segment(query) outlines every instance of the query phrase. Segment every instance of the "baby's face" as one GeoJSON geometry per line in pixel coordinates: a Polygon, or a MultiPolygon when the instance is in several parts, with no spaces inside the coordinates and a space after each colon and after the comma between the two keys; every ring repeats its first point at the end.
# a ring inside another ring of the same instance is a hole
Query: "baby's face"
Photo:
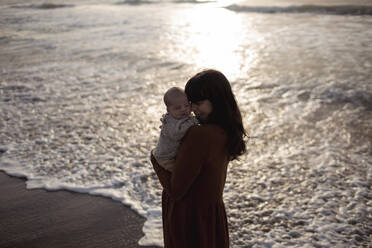
{"type": "Polygon", "coordinates": [[[171,104],[167,107],[168,113],[177,119],[181,119],[186,117],[190,115],[191,111],[191,107],[187,98],[185,94],[184,96],[178,97],[176,97],[172,99],[170,99],[171,104]]]}

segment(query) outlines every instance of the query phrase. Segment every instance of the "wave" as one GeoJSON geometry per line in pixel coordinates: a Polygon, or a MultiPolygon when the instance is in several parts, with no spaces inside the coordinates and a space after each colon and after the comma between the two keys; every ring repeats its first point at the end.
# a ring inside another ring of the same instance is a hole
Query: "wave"
{"type": "Polygon", "coordinates": [[[126,0],[115,3],[118,5],[141,5],[150,4],[167,3],[192,3],[196,4],[211,3],[216,1],[214,0],[126,0]]]}
{"type": "Polygon", "coordinates": [[[238,5],[234,4],[226,7],[227,9],[238,12],[267,13],[265,14],[288,13],[311,13],[322,14],[345,15],[372,15],[372,6],[347,5],[330,6],[314,5],[286,6],[288,7],[269,6],[271,7],[257,6],[250,6],[238,5]]]}
{"type": "Polygon", "coordinates": [[[341,105],[350,104],[351,106],[364,108],[367,111],[372,111],[372,93],[367,92],[363,91],[355,91],[344,93],[345,92],[330,91],[326,90],[328,91],[323,92],[317,99],[325,103],[336,105],[341,105]]]}
{"type": "Polygon", "coordinates": [[[152,1],[142,0],[126,0],[124,1],[118,2],[115,4],[120,5],[136,5],[151,4],[156,3],[152,1]]]}
{"type": "Polygon", "coordinates": [[[46,3],[42,3],[44,4],[32,5],[27,5],[13,6],[13,8],[23,8],[40,9],[55,9],[59,8],[74,7],[74,5],[66,4],[60,4],[46,3]]]}

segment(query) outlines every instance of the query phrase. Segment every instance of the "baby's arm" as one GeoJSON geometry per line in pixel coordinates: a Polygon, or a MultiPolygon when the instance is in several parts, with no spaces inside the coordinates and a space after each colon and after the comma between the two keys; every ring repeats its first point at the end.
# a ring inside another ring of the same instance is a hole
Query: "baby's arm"
{"type": "Polygon", "coordinates": [[[179,120],[176,124],[174,130],[172,130],[172,135],[171,137],[175,140],[180,140],[185,135],[187,131],[190,127],[198,124],[198,122],[196,118],[192,116],[179,120]]]}

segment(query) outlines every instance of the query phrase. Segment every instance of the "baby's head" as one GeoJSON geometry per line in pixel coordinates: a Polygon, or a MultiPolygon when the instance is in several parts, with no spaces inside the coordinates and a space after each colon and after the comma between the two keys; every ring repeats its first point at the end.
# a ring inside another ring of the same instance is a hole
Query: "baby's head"
{"type": "Polygon", "coordinates": [[[190,115],[191,111],[190,105],[186,95],[182,89],[177,87],[171,87],[164,95],[164,102],[167,108],[167,112],[176,119],[181,119],[186,117],[190,115]]]}

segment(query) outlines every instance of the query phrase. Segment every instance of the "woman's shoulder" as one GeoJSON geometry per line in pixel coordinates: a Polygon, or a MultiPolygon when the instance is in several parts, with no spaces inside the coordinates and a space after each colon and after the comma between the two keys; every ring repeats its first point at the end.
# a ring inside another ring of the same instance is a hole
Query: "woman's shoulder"
{"type": "Polygon", "coordinates": [[[210,140],[213,139],[225,139],[226,137],[226,133],[222,128],[217,125],[211,124],[203,124],[199,125],[195,125],[189,128],[187,135],[193,137],[197,139],[206,139],[206,138],[210,140]]]}

